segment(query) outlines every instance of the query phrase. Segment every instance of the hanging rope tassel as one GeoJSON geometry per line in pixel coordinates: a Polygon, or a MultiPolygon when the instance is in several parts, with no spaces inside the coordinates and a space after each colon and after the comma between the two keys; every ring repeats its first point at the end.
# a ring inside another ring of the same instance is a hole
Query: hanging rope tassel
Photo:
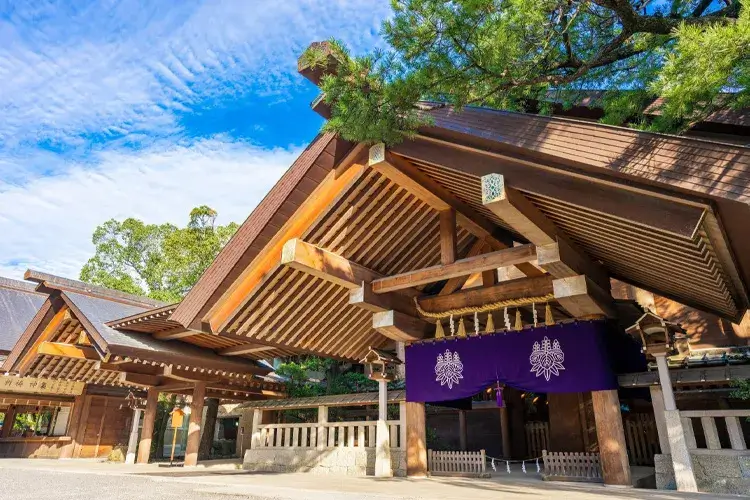
{"type": "Polygon", "coordinates": [[[539,459],[537,457],[536,461],[536,465],[537,473],[540,473],[541,469],[540,471],[539,459]]]}
{"type": "Polygon", "coordinates": [[[453,315],[451,315],[449,320],[449,324],[451,336],[455,336],[455,324],[453,315]]]}
{"type": "Polygon", "coordinates": [[[535,303],[532,303],[533,319],[533,324],[535,328],[538,326],[538,314],[537,312],[535,303]]]}
{"type": "Polygon", "coordinates": [[[509,331],[511,326],[510,324],[510,320],[507,307],[505,308],[504,309],[504,320],[506,332],[508,329],[509,331]]]}
{"type": "Polygon", "coordinates": [[[527,473],[525,463],[525,461],[523,461],[522,464],[522,471],[525,475],[527,473]]]}
{"type": "Polygon", "coordinates": [[[508,461],[506,461],[506,469],[508,474],[512,473],[511,472],[510,466],[510,462],[508,461]]]}
{"type": "Polygon", "coordinates": [[[436,323],[435,338],[438,339],[443,338],[446,336],[445,335],[441,320],[438,320],[436,323]]]}
{"type": "Polygon", "coordinates": [[[515,330],[519,331],[523,329],[523,324],[520,309],[516,308],[515,326],[515,330]]]}
{"type": "Polygon", "coordinates": [[[474,333],[477,337],[480,333],[480,329],[478,312],[475,311],[474,314],[474,320],[473,318],[474,324],[474,333]]]}
{"type": "Polygon", "coordinates": [[[465,326],[464,319],[462,316],[459,320],[458,330],[457,335],[459,337],[465,337],[467,336],[465,326]]]}
{"type": "Polygon", "coordinates": [[[496,472],[497,470],[494,457],[491,461],[491,466],[493,470],[494,471],[496,472]]]}
{"type": "Polygon", "coordinates": [[[491,312],[488,312],[487,320],[486,324],[485,333],[493,333],[495,329],[493,316],[491,312]]]}
{"type": "Polygon", "coordinates": [[[545,307],[545,324],[549,326],[551,326],[555,324],[554,318],[553,316],[551,307],[549,303],[547,303],[545,307]]]}

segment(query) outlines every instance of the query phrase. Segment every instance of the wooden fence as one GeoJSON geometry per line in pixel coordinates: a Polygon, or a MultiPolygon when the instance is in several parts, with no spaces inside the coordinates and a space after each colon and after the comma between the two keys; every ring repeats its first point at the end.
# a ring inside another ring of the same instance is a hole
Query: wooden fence
{"type": "Polygon", "coordinates": [[[483,477],[488,475],[486,471],[486,458],[485,449],[478,452],[458,451],[440,451],[428,450],[428,469],[431,475],[475,477],[483,477]]]}
{"type": "Polygon", "coordinates": [[[660,453],[658,434],[655,420],[652,414],[641,413],[628,415],[624,420],[625,432],[629,460],[631,465],[644,466],[654,466],[654,455],[660,453]]]}
{"type": "MultiPolygon", "coordinates": [[[[297,424],[265,424],[257,426],[259,436],[257,442],[252,443],[252,448],[322,448],[345,447],[376,447],[376,422],[372,421],[360,422],[303,423],[297,424]]],[[[401,427],[400,420],[388,421],[390,440],[390,447],[396,449],[402,447],[400,431],[401,427]]]]}
{"type": "Polygon", "coordinates": [[[525,428],[527,447],[527,456],[531,458],[536,458],[542,455],[542,451],[549,448],[549,422],[530,422],[525,424],[525,428]]]}
{"type": "Polygon", "coordinates": [[[544,480],[563,481],[590,482],[603,482],[599,453],[580,453],[558,452],[548,452],[544,449],[542,453],[544,465],[544,472],[542,476],[544,480]]]}

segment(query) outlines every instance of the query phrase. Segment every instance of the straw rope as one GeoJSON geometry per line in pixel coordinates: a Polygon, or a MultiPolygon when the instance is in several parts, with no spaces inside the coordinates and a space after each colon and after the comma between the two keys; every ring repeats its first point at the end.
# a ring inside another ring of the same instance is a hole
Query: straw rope
{"type": "Polygon", "coordinates": [[[414,299],[417,311],[423,316],[427,318],[440,319],[452,316],[461,316],[469,314],[488,312],[509,307],[517,307],[549,302],[554,300],[554,294],[551,293],[543,296],[531,297],[505,300],[486,304],[481,306],[471,307],[466,307],[448,310],[437,313],[428,312],[421,308],[416,297],[414,299]]]}

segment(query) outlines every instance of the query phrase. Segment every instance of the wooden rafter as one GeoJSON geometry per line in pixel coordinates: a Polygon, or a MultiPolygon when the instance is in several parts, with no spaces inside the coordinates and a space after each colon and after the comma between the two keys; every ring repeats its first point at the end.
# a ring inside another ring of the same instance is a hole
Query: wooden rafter
{"type": "Polygon", "coordinates": [[[217,333],[225,329],[237,311],[251,299],[253,292],[262,282],[265,276],[279,265],[279,259],[283,246],[288,240],[302,237],[304,233],[335,200],[365,172],[363,166],[354,166],[342,172],[331,171],[315,190],[298,209],[295,213],[247,267],[241,275],[213,306],[203,318],[203,324],[211,332],[217,333]]]}
{"type": "Polygon", "coordinates": [[[459,260],[449,264],[434,266],[376,280],[372,284],[374,293],[385,293],[462,276],[467,276],[471,274],[532,261],[536,259],[536,247],[531,244],[527,244],[459,260]]]}
{"type": "MultiPolygon", "coordinates": [[[[378,144],[370,148],[369,166],[373,168],[410,192],[439,212],[451,209],[455,211],[457,223],[476,236],[483,238],[494,249],[503,249],[512,246],[512,241],[508,235],[498,236],[503,231],[455,196],[449,191],[421,172],[409,162],[386,151],[384,144],[378,144]]],[[[537,276],[543,274],[532,265],[527,263],[523,263],[518,266],[527,276],[537,276]]]]}
{"type": "Polygon", "coordinates": [[[441,264],[451,264],[456,260],[457,242],[456,213],[454,209],[450,209],[439,212],[440,228],[441,264]]]}

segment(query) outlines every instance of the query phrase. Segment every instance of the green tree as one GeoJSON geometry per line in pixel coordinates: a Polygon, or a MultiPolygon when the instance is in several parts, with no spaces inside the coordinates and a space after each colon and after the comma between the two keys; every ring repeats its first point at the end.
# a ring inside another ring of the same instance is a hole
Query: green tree
{"type": "Polygon", "coordinates": [[[187,227],[179,228],[171,224],[147,224],[135,218],[130,218],[120,221],[112,219],[97,227],[92,238],[97,253],[83,267],[80,274],[81,280],[113,289],[149,297],[167,302],[177,302],[190,290],[239,226],[235,222],[224,226],[216,226],[217,212],[204,205],[191,210],[187,227]]]}
{"type": "Polygon", "coordinates": [[[321,84],[327,102],[332,105],[332,117],[324,127],[354,141],[395,143],[413,134],[419,125],[427,122],[414,103],[426,99],[457,106],[478,105],[511,110],[549,112],[551,99],[571,106],[586,90],[603,89],[601,104],[605,110],[605,123],[626,124],[663,131],[680,132],[715,110],[750,106],[750,0],[392,0],[393,16],[383,23],[382,33],[389,47],[361,57],[350,57],[345,47],[334,40],[328,46],[315,46],[304,53],[302,63],[316,67],[326,67],[329,53],[340,62],[336,75],[325,76],[321,84]],[[656,97],[664,97],[658,117],[647,120],[642,112],[656,97]]]}

